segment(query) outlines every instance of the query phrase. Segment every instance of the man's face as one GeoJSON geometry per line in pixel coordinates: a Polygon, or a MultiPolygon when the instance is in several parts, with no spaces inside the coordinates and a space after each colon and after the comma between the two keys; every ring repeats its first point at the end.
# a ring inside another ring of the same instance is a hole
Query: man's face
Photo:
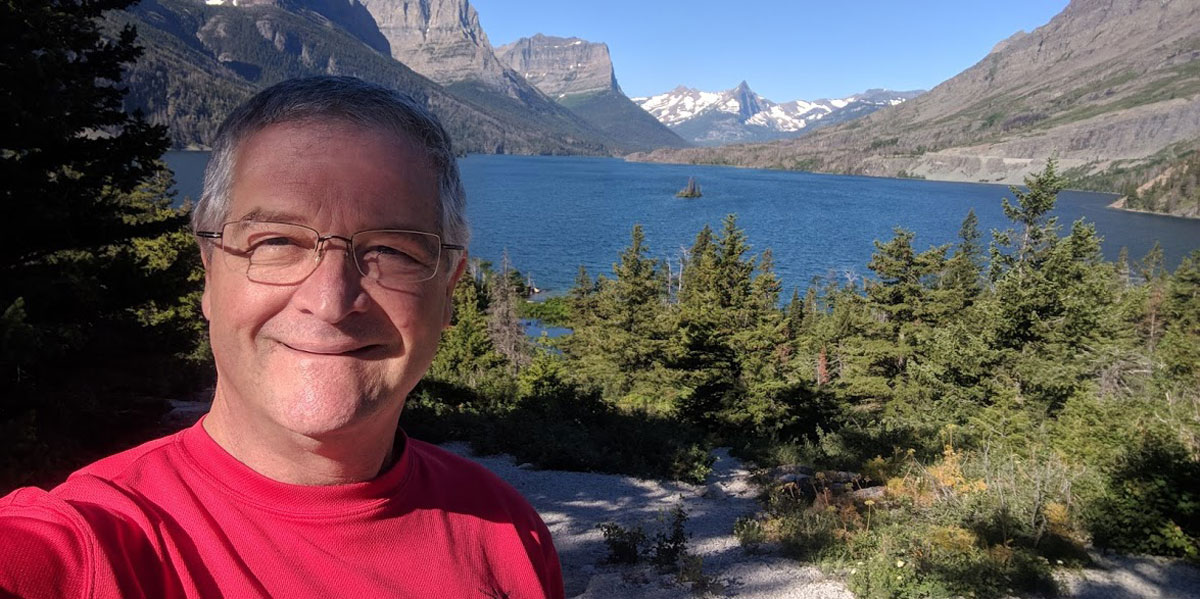
{"type": "MultiPolygon", "coordinates": [[[[253,282],[223,259],[221,247],[215,248],[207,260],[203,310],[210,323],[211,342],[218,373],[217,395],[240,417],[251,419],[250,425],[317,438],[333,433],[353,431],[358,423],[398,416],[406,396],[431,364],[441,330],[449,323],[451,295],[465,257],[444,251],[437,275],[431,280],[386,289],[360,275],[342,240],[327,241],[324,257],[311,275],[297,284],[276,285],[253,282]]],[[[326,235],[348,236],[366,229],[398,229],[439,232],[438,181],[423,152],[413,144],[337,121],[288,123],[271,126],[242,141],[232,184],[229,220],[254,219],[304,224],[326,235]]]]}

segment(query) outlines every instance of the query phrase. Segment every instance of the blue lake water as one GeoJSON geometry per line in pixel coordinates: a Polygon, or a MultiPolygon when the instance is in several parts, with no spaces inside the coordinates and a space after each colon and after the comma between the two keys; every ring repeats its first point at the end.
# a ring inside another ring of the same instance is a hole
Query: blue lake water
{"type": "MultiPolygon", "coordinates": [[[[640,164],[605,158],[472,155],[460,160],[473,234],[471,254],[498,263],[505,250],[516,268],[530,275],[537,286],[550,293],[561,293],[570,287],[581,264],[593,275],[607,273],[628,241],[633,224],[643,224],[652,256],[676,260],[706,223],[719,231],[724,215],[735,212],[755,253],[770,247],[786,290],[806,287],[815,276],[865,276],[875,240],[889,240],[896,225],[916,232],[916,248],[955,242],[963,217],[974,208],[986,243],[990,229],[1007,227],[1000,200],[1012,195],[1004,185],[889,179],[708,166],[640,164]],[[692,200],[673,197],[692,175],[703,188],[703,197],[692,200]]],[[[1138,259],[1159,240],[1172,269],[1189,252],[1200,247],[1200,221],[1108,209],[1114,195],[1082,192],[1062,192],[1055,213],[1066,231],[1077,218],[1093,223],[1103,238],[1106,257],[1115,258],[1124,245],[1138,259]]],[[[171,152],[165,158],[176,172],[179,198],[198,196],[207,152],[171,152]]]]}

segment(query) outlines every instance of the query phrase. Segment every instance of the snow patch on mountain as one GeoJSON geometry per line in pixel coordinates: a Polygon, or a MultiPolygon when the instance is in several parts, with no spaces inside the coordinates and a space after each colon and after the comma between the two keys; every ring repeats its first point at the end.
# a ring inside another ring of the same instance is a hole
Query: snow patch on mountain
{"type": "Polygon", "coordinates": [[[815,127],[857,118],[884,107],[897,105],[917,95],[922,91],[898,92],[874,89],[845,98],[795,101],[776,103],[753,92],[743,81],[737,88],[719,92],[709,92],[681,86],[662,94],[631,99],[664,124],[697,143],[714,144],[778,138],[797,135],[815,127]]]}

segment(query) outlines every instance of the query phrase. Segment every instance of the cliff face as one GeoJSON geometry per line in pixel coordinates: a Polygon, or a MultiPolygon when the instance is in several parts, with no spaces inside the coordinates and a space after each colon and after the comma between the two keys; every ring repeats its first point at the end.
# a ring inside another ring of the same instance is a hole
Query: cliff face
{"type": "Polygon", "coordinates": [[[607,91],[620,92],[607,45],[603,43],[594,43],[579,39],[546,36],[539,33],[531,38],[524,38],[495,49],[498,58],[551,98],[561,98],[569,95],[596,93],[607,91]]]}
{"type": "Polygon", "coordinates": [[[530,38],[524,38],[496,49],[496,55],[517,74],[534,85],[542,92],[607,136],[611,146],[620,152],[646,151],[662,147],[688,147],[688,143],[626,97],[618,85],[607,44],[590,42],[577,38],[562,38],[538,34],[530,38]]]}
{"type": "Polygon", "coordinates": [[[1193,0],[1073,0],[1059,15],[1031,33],[1019,33],[1001,42],[979,63],[913,100],[876,112],[852,124],[828,128],[794,140],[734,148],[676,153],[659,152],[653,159],[692,162],[723,161],[736,164],[893,176],[901,171],[938,179],[1018,183],[1054,155],[1073,177],[1094,175],[1119,164],[1126,168],[1168,147],[1200,137],[1200,3],[1193,0]]]}
{"type": "Polygon", "coordinates": [[[353,75],[403,91],[426,103],[441,119],[461,152],[544,154],[611,154],[600,133],[553,113],[537,113],[519,105],[486,105],[442,87],[381,52],[371,40],[383,40],[362,6],[355,0],[250,0],[213,4],[191,0],[144,0],[127,11],[112,14],[113,28],[129,23],[138,27],[138,41],[146,50],[125,75],[129,90],[125,107],[143,109],[153,122],[168,125],[175,147],[204,147],[210,142],[217,126],[230,110],[257,90],[287,78],[321,74],[353,75]]]}
{"type": "Polygon", "coordinates": [[[531,86],[499,60],[479,22],[478,14],[467,0],[358,0],[373,17],[378,28],[389,44],[391,56],[415,71],[443,85],[466,82],[477,82],[515,99],[537,94],[531,86]]]}

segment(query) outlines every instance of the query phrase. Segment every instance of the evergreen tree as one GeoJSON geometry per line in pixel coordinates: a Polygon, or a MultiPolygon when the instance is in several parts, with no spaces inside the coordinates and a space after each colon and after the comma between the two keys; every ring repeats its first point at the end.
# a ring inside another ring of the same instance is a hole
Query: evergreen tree
{"type": "Polygon", "coordinates": [[[680,304],[689,306],[712,305],[717,301],[716,286],[718,274],[716,270],[717,256],[711,227],[705,225],[699,233],[687,254],[687,258],[680,276],[680,288],[677,299],[680,304]]]}
{"type": "Polygon", "coordinates": [[[957,292],[954,304],[950,309],[960,309],[972,303],[981,290],[980,281],[982,275],[983,251],[977,218],[973,209],[971,209],[960,227],[959,240],[948,263],[944,286],[957,292]]]}
{"type": "Polygon", "coordinates": [[[1057,172],[1056,160],[1050,159],[1040,174],[1025,177],[1026,191],[1014,186],[1009,189],[1016,199],[1015,206],[1006,197],[1002,201],[1004,213],[1018,227],[1001,232],[995,232],[992,248],[992,277],[994,281],[1001,272],[1009,269],[1028,270],[1034,268],[1044,259],[1058,235],[1057,217],[1048,216],[1054,207],[1057,195],[1066,186],[1066,179],[1057,172]]]}
{"type": "Polygon", "coordinates": [[[452,325],[442,334],[437,353],[429,371],[429,378],[474,389],[507,365],[507,360],[497,352],[489,331],[489,319],[481,305],[479,282],[472,278],[463,278],[455,289],[453,297],[453,312],[452,325]]]}
{"type": "Polygon", "coordinates": [[[561,342],[562,348],[574,365],[571,374],[577,382],[600,386],[609,400],[619,401],[628,396],[635,403],[669,404],[671,399],[646,391],[656,386],[662,375],[661,362],[664,357],[666,330],[665,312],[666,278],[659,262],[648,257],[649,252],[641,225],[635,225],[631,234],[631,244],[620,254],[620,261],[612,266],[616,279],[598,278],[591,293],[586,290],[586,273],[581,271],[582,276],[572,293],[576,314],[586,305],[592,316],[582,322],[572,322],[573,334],[561,342]]]}
{"type": "Polygon", "coordinates": [[[1200,389],[1200,249],[1187,256],[1176,270],[1170,282],[1167,298],[1162,308],[1167,322],[1166,331],[1162,338],[1159,354],[1163,370],[1168,376],[1195,389],[1200,389]]]}
{"type": "Polygon", "coordinates": [[[488,284],[487,330],[497,352],[506,358],[513,374],[531,362],[531,352],[526,334],[517,314],[517,303],[522,299],[518,296],[517,283],[521,279],[510,276],[513,271],[506,250],[502,257],[501,271],[490,278],[488,284]]]}
{"type": "Polygon", "coordinates": [[[140,53],[133,28],[126,27],[106,40],[98,22],[105,12],[131,6],[130,0],[0,2],[0,75],[7,83],[0,95],[6,117],[0,124],[0,194],[9,215],[0,260],[0,392],[7,399],[0,407],[0,436],[13,442],[0,467],[0,488],[9,481],[24,482],[45,463],[68,467],[78,465],[80,448],[108,450],[124,430],[144,427],[146,419],[158,417],[162,402],[141,399],[184,393],[204,384],[207,352],[198,303],[202,274],[194,242],[186,229],[187,211],[170,208],[170,175],[159,158],[168,145],[164,129],[122,112],[122,72],[140,53]]]}
{"type": "Polygon", "coordinates": [[[135,218],[143,211],[131,204],[127,195],[164,166],[157,160],[168,145],[163,127],[149,125],[139,116],[122,113],[121,70],[140,55],[133,27],[125,27],[111,41],[103,38],[97,21],[105,11],[123,9],[134,3],[130,0],[50,0],[43,2],[7,2],[0,4],[0,78],[7,82],[0,95],[6,118],[0,121],[0,190],[11,222],[0,255],[0,303],[8,306],[22,289],[13,283],[43,267],[46,257],[67,250],[89,250],[121,240],[151,236],[175,229],[184,221],[181,217],[155,221],[135,218]]]}

